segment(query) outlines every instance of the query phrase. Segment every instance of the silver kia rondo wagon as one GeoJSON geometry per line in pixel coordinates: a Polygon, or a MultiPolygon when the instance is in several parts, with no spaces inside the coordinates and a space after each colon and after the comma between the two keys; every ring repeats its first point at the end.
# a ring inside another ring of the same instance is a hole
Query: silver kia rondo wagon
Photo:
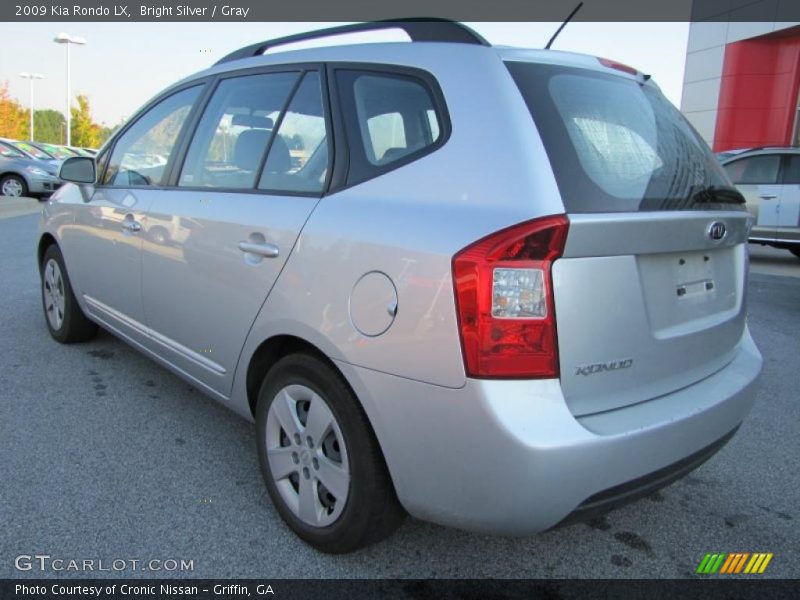
{"type": "Polygon", "coordinates": [[[762,360],[746,325],[747,239],[751,217],[707,146],[647,76],[615,61],[561,52],[492,47],[476,33],[454,22],[366,23],[246,46],[155,97],[106,144],[96,158],[69,158],[60,173],[69,182],[43,208],[38,254],[47,327],[59,343],[87,341],[102,326],[256,425],[258,457],[267,489],[281,517],[303,540],[326,552],[348,552],[386,537],[407,514],[453,527],[504,534],[529,534],[596,513],[652,491],[697,467],[730,439],[751,407],[762,360]],[[384,27],[404,29],[412,41],[279,51],[287,42],[384,27]]]}

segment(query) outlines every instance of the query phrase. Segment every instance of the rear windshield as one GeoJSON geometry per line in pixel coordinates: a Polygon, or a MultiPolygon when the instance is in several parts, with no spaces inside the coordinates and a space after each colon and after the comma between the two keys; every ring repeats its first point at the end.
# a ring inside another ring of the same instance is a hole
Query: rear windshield
{"type": "MultiPolygon", "coordinates": [[[[676,108],[667,101],[656,86],[617,76],[579,68],[508,61],[507,66],[518,86],[536,124],[548,154],[567,212],[609,212],[721,208],[720,202],[713,202],[698,192],[711,186],[729,186],[730,182],[707,145],[676,108]]],[[[737,205],[725,204],[722,208],[730,209],[737,205]]]]}

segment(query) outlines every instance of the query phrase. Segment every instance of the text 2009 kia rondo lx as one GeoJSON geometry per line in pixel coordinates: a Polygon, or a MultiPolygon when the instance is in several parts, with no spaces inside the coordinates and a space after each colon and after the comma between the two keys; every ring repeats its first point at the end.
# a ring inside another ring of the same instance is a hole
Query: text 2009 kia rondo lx
{"type": "Polygon", "coordinates": [[[54,339],[65,343],[89,340],[99,324],[256,424],[258,452],[267,489],[282,517],[301,538],[327,552],[346,552],[387,536],[406,513],[449,526],[510,535],[537,532],[654,490],[702,463],[729,439],[751,407],[762,360],[745,325],[748,213],[706,145],[646,75],[613,61],[559,52],[493,48],[473,32],[454,23],[394,23],[408,31],[411,43],[351,45],[261,54],[284,40],[246,47],[155,97],[113,137],[96,158],[70,158],[61,169],[67,184],[44,209],[38,250],[46,321],[54,339]]]}

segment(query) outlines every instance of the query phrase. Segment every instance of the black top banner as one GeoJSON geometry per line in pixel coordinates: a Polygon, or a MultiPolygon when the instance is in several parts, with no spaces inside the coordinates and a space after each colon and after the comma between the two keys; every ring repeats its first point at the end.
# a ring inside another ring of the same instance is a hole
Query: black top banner
{"type": "MultiPolygon", "coordinates": [[[[366,21],[386,19],[444,18],[463,21],[530,21],[561,22],[577,5],[579,0],[560,2],[545,0],[384,0],[160,0],[145,1],[109,0],[4,0],[0,5],[0,20],[23,22],[46,21],[50,22],[95,21],[197,21],[258,22],[303,21],[366,21]]],[[[585,22],[690,21],[742,21],[785,22],[800,21],[800,2],[796,0],[587,0],[572,20],[585,22]]]]}

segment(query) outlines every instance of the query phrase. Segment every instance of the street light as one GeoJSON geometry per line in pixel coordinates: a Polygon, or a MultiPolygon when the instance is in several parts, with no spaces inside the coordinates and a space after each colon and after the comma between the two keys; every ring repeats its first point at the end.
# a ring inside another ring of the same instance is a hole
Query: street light
{"type": "Polygon", "coordinates": [[[34,91],[33,84],[34,80],[40,80],[44,78],[43,75],[36,73],[31,74],[26,72],[23,72],[18,75],[24,79],[29,79],[30,83],[30,125],[29,138],[32,143],[34,140],[34,91]]]}
{"type": "Polygon", "coordinates": [[[70,45],[74,44],[79,45],[85,45],[86,41],[84,38],[63,33],[57,34],[53,41],[57,43],[66,45],[66,116],[66,146],[71,145],[71,102],[70,79],[70,45]]]}

